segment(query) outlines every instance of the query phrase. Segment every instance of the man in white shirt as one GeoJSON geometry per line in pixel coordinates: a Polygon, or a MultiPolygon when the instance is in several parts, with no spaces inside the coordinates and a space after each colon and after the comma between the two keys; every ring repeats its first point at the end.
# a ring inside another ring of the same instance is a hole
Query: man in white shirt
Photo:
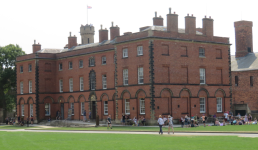
{"type": "Polygon", "coordinates": [[[225,118],[225,122],[227,123],[228,117],[228,112],[226,110],[224,114],[225,118]]]}

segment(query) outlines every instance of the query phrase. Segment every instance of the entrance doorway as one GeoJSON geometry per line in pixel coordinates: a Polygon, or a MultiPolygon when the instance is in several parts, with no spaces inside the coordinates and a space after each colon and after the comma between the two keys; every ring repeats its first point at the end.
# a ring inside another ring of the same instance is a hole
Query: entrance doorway
{"type": "Polygon", "coordinates": [[[96,119],[96,101],[92,101],[92,119],[96,119]]]}
{"type": "Polygon", "coordinates": [[[64,103],[61,103],[61,120],[64,120],[64,103]]]}

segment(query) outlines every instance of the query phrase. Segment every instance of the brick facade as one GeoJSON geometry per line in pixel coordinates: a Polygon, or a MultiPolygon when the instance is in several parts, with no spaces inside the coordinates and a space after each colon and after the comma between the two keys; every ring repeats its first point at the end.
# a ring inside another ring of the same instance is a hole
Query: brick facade
{"type": "MultiPolygon", "coordinates": [[[[107,100],[108,112],[114,120],[120,120],[122,114],[129,110],[130,114],[130,118],[143,116],[148,120],[152,120],[157,119],[158,115],[172,115],[174,119],[178,119],[183,115],[201,115],[201,114],[222,116],[225,110],[231,110],[230,101],[231,97],[230,84],[230,64],[229,39],[227,38],[213,36],[213,26],[211,31],[205,33],[212,33],[207,35],[199,35],[195,34],[195,25],[191,25],[186,33],[175,32],[178,26],[173,23],[167,23],[171,25],[169,31],[150,30],[146,27],[145,31],[125,35],[116,37],[113,41],[107,44],[103,43],[85,48],[74,47],[67,51],[56,53],[35,53],[17,57],[17,67],[22,65],[24,69],[24,73],[20,73],[17,69],[17,113],[21,116],[21,105],[24,105],[24,115],[26,118],[29,114],[29,104],[33,102],[33,116],[38,116],[37,120],[42,120],[50,117],[54,119],[56,115],[56,111],[63,109],[64,120],[67,117],[69,109],[74,102],[74,114],[71,119],[78,120],[82,120],[81,105],[84,101],[84,107],[87,113],[87,119],[90,111],[92,111],[92,118],[99,114],[100,119],[104,119],[108,116],[104,112],[104,105],[107,100]],[[35,65],[38,61],[39,72],[38,93],[35,91],[35,65]],[[205,68],[205,84],[200,84],[200,68],[205,68]],[[94,72],[95,74],[96,88],[92,91],[90,76],[94,72]],[[124,85],[123,70],[128,69],[128,85],[124,85]],[[200,112],[200,98],[205,98],[205,112],[200,112]],[[217,98],[222,98],[222,112],[217,111],[217,98]],[[50,103],[50,116],[45,115],[45,104],[50,103]],[[33,87],[32,93],[28,93],[28,81],[32,79],[33,87]],[[73,91],[70,93],[69,84],[69,78],[73,78],[73,91]],[[107,88],[103,90],[103,74],[107,79],[107,88]],[[24,81],[24,91],[22,95],[20,92],[20,81],[24,81]],[[205,49],[205,56],[199,57],[199,48],[205,49]],[[84,89],[80,92],[80,77],[83,77],[83,85],[84,89]],[[63,92],[60,92],[59,81],[63,80],[63,92]],[[90,67],[89,63],[90,59],[95,59],[95,65],[90,67]],[[27,72],[28,63],[32,64],[32,72],[27,72]],[[142,55],[138,54],[137,47],[142,46],[142,55]],[[141,113],[141,106],[145,104],[145,113],[141,113]],[[127,57],[124,58],[123,49],[127,49],[127,57]],[[102,57],[106,57],[106,64],[102,64],[102,57]],[[78,62],[83,60],[83,66],[81,69],[78,62]],[[59,70],[59,63],[62,63],[62,71],[59,70]],[[72,62],[72,69],[69,69],[69,62],[72,62]],[[142,68],[143,74],[139,74],[139,68],[142,68]],[[129,102],[129,108],[124,104],[129,102]],[[141,99],[145,102],[140,104],[141,99]],[[143,79],[139,81],[139,76],[143,79]],[[35,98],[37,93],[39,98],[35,98]]],[[[176,14],[170,14],[172,17],[171,22],[176,14]]],[[[195,23],[195,17],[194,20],[189,22],[195,23]]]]}

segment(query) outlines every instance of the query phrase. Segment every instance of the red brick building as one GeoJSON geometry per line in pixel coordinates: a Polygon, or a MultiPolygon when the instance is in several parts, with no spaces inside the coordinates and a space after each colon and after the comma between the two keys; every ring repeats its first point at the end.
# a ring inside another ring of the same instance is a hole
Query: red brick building
{"type": "Polygon", "coordinates": [[[139,32],[135,33],[128,32],[120,35],[119,26],[110,26],[110,39],[108,39],[108,29],[99,29],[99,43],[92,43],[92,37],[95,33],[93,26],[81,26],[82,41],[83,45],[77,45],[77,37],[69,35],[68,40],[68,45],[63,49],[41,49],[41,45],[34,43],[33,48],[33,53],[17,57],[17,111],[18,115],[26,117],[30,115],[35,116],[35,119],[42,120],[50,117],[54,119],[56,115],[56,111],[61,110],[62,118],[66,119],[68,115],[68,109],[72,108],[72,119],[77,120],[82,120],[82,113],[85,109],[88,117],[90,110],[92,113],[92,119],[99,115],[100,119],[105,119],[109,113],[114,120],[120,120],[122,113],[130,115],[130,118],[143,116],[148,120],[152,120],[157,119],[158,115],[172,115],[174,119],[178,119],[183,115],[191,115],[200,114],[223,116],[222,112],[231,108],[230,73],[230,46],[228,38],[213,36],[213,19],[209,18],[203,18],[203,27],[196,29],[196,17],[187,15],[185,18],[185,29],[178,28],[178,14],[172,14],[171,9],[167,15],[167,23],[165,27],[163,24],[163,18],[155,16],[153,19],[153,26],[142,27],[139,32]]]}
{"type": "Polygon", "coordinates": [[[235,29],[236,50],[235,55],[231,57],[232,82],[232,88],[233,112],[236,114],[241,113],[241,115],[249,114],[249,113],[253,115],[258,117],[258,94],[257,90],[258,84],[257,77],[258,79],[258,58],[257,60],[258,54],[253,52],[253,48],[252,29],[253,23],[250,21],[239,21],[234,23],[235,29]]]}

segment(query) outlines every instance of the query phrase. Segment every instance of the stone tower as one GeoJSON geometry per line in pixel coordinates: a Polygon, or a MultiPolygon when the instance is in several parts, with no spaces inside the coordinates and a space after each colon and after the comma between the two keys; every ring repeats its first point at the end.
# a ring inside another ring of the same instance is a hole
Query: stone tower
{"type": "Polygon", "coordinates": [[[252,33],[252,29],[253,23],[250,21],[236,21],[238,22],[234,22],[235,30],[235,38],[236,50],[235,57],[242,57],[248,54],[253,52],[253,44],[252,33]]]}
{"type": "Polygon", "coordinates": [[[82,24],[80,28],[81,40],[81,44],[85,44],[94,43],[94,35],[95,29],[94,31],[94,26],[90,25],[86,24],[88,25],[83,26],[82,24]]]}

